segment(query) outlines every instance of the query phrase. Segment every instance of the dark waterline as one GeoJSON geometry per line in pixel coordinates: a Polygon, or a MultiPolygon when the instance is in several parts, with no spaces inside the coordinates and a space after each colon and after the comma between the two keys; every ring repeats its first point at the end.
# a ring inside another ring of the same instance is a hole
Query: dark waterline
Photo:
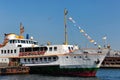
{"type": "Polygon", "coordinates": [[[99,69],[96,75],[96,77],[69,77],[55,76],[46,76],[38,74],[29,74],[15,75],[2,75],[0,76],[0,80],[120,80],[120,69],[99,69]]]}

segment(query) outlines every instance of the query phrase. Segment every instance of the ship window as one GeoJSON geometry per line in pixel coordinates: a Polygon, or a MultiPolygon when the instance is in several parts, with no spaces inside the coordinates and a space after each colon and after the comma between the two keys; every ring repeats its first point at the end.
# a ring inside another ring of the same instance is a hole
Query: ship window
{"type": "Polygon", "coordinates": [[[11,50],[11,53],[13,53],[13,50],[11,50]]]}
{"type": "Polygon", "coordinates": [[[32,50],[32,48],[25,48],[25,52],[31,52],[32,50]]]}
{"type": "Polygon", "coordinates": [[[76,58],[76,56],[73,57],[76,58]]]}
{"type": "Polygon", "coordinates": [[[1,53],[3,53],[3,50],[1,50],[1,53]]]}
{"type": "Polygon", "coordinates": [[[35,44],[35,42],[32,43],[35,44]]]}
{"type": "Polygon", "coordinates": [[[48,61],[52,60],[51,59],[51,57],[48,57],[48,61]]]}
{"type": "Polygon", "coordinates": [[[15,43],[17,43],[16,39],[14,42],[15,43]]]}
{"type": "Polygon", "coordinates": [[[20,45],[18,45],[18,47],[23,47],[20,45]]]}
{"type": "Polygon", "coordinates": [[[34,59],[35,58],[32,58],[32,62],[34,59]]]}
{"type": "Polygon", "coordinates": [[[35,45],[38,45],[38,42],[34,42],[35,45]]]}
{"type": "Polygon", "coordinates": [[[33,51],[39,51],[39,47],[35,47],[34,46],[33,51]]]}
{"type": "Polygon", "coordinates": [[[51,48],[50,46],[49,51],[52,51],[52,47],[51,48]]]}
{"type": "Polygon", "coordinates": [[[20,40],[18,40],[18,43],[20,43],[20,40]]]}
{"type": "Polygon", "coordinates": [[[23,40],[21,40],[21,43],[23,43],[23,40]]]}
{"type": "Polygon", "coordinates": [[[47,58],[45,56],[44,61],[47,61],[47,58]]]}
{"type": "Polygon", "coordinates": [[[27,43],[28,45],[28,41],[26,41],[27,43]]]}
{"type": "Polygon", "coordinates": [[[30,45],[30,40],[29,43],[30,45]]]}
{"type": "Polygon", "coordinates": [[[14,53],[16,53],[16,49],[15,48],[14,53]]]}
{"type": "Polygon", "coordinates": [[[38,58],[35,58],[36,61],[38,61],[38,58]]]}
{"type": "Polygon", "coordinates": [[[16,41],[14,40],[11,42],[14,43],[16,41]]]}
{"type": "Polygon", "coordinates": [[[10,52],[8,49],[8,54],[10,52]]]}
{"type": "Polygon", "coordinates": [[[12,43],[12,40],[8,41],[11,43],[12,43]]]}
{"type": "Polygon", "coordinates": [[[70,50],[70,47],[67,48],[70,50]]]}
{"type": "Polygon", "coordinates": [[[28,62],[30,62],[30,59],[28,59],[28,62]]]}
{"type": "Polygon", "coordinates": [[[26,59],[24,59],[24,62],[26,62],[26,59]]]}
{"type": "Polygon", "coordinates": [[[70,48],[73,50],[73,47],[70,48]]]}
{"type": "Polygon", "coordinates": [[[25,43],[25,40],[21,40],[21,43],[25,43]]]}
{"type": "Polygon", "coordinates": [[[36,45],[38,45],[38,42],[32,42],[36,45]]]}
{"type": "Polygon", "coordinates": [[[54,62],[56,59],[56,57],[53,57],[54,62]]]}
{"type": "Polygon", "coordinates": [[[30,45],[31,44],[34,42],[30,41],[30,45]]]}
{"type": "Polygon", "coordinates": [[[57,47],[54,47],[54,51],[57,51],[57,47]]]}
{"type": "Polygon", "coordinates": [[[25,43],[25,40],[23,40],[23,43],[25,43]]]}
{"type": "Polygon", "coordinates": [[[40,61],[42,61],[42,58],[40,58],[40,61]]]}
{"type": "Polygon", "coordinates": [[[20,48],[20,52],[24,52],[24,48],[20,48]]]}
{"type": "Polygon", "coordinates": [[[6,50],[4,50],[4,53],[6,53],[6,50]]]}

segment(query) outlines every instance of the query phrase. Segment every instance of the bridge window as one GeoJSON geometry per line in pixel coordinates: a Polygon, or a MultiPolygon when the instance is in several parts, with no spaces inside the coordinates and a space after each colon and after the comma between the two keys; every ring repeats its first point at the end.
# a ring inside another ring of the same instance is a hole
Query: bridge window
{"type": "Polygon", "coordinates": [[[49,51],[52,51],[52,47],[51,48],[50,46],[49,51]]]}
{"type": "Polygon", "coordinates": [[[32,42],[36,45],[38,45],[38,42],[32,42]]]}
{"type": "Polygon", "coordinates": [[[28,44],[28,41],[25,42],[28,44]]]}
{"type": "Polygon", "coordinates": [[[20,40],[18,40],[18,43],[20,43],[20,40]]]}
{"type": "Polygon", "coordinates": [[[12,43],[12,40],[8,41],[11,43],[12,43]]]}
{"type": "Polygon", "coordinates": [[[57,47],[54,47],[54,51],[57,51],[57,47]]]}

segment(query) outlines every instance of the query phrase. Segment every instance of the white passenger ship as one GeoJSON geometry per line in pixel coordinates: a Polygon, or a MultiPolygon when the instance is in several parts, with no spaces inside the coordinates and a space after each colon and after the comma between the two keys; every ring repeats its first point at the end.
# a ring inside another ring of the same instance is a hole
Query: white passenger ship
{"type": "Polygon", "coordinates": [[[16,65],[26,66],[30,67],[30,73],[38,73],[47,74],[60,75],[64,75],[81,76],[95,76],[96,72],[100,66],[102,62],[105,57],[105,56],[108,51],[107,49],[92,49],[82,50],[77,47],[79,46],[73,45],[64,45],[66,44],[58,45],[51,45],[39,46],[37,41],[36,41],[32,39],[27,39],[19,38],[19,36],[15,34],[11,33],[13,34],[8,34],[6,35],[4,43],[1,45],[0,52],[0,66],[3,67],[3,66],[16,65]]]}

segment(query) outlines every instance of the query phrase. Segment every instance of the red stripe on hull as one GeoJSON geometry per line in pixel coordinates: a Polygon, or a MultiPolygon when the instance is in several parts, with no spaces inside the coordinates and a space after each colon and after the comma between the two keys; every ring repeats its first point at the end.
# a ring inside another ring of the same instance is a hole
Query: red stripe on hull
{"type": "Polygon", "coordinates": [[[55,75],[60,74],[67,76],[75,76],[88,77],[95,77],[96,73],[96,71],[85,71],[81,72],[70,72],[58,73],[55,75]]]}

